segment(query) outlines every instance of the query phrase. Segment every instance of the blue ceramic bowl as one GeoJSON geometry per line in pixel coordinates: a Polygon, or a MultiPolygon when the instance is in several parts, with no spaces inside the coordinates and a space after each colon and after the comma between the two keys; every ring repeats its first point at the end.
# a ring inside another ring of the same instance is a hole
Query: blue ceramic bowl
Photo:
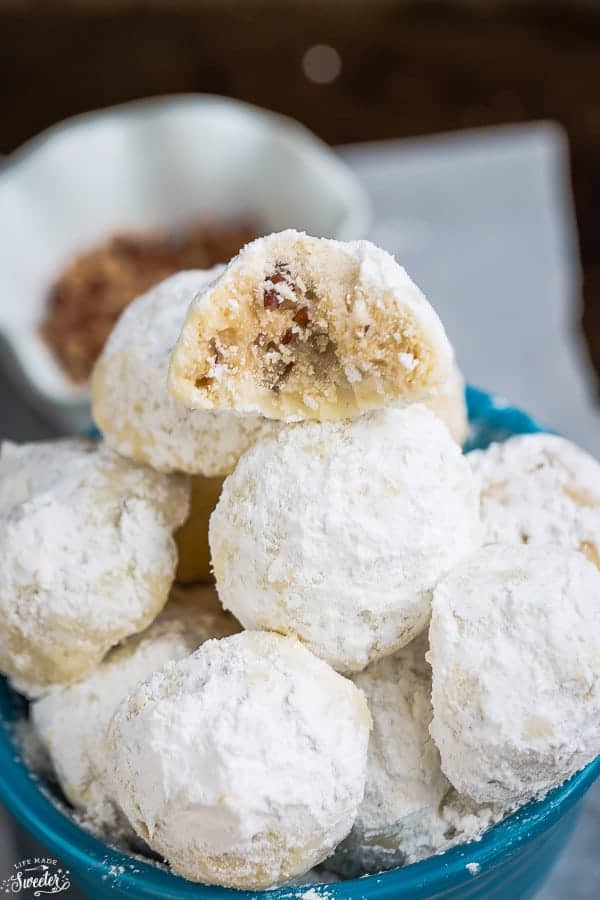
{"type": "MultiPolygon", "coordinates": [[[[360,879],[312,887],[316,893],[332,900],[419,900],[481,898],[511,900],[523,900],[534,895],[563,848],[575,824],[579,803],[600,772],[600,757],[566,783],[537,802],[530,803],[487,832],[480,841],[454,848],[447,853],[401,869],[360,879]]],[[[171,900],[300,900],[306,887],[283,888],[265,893],[240,892],[190,883],[160,868],[111,849],[81,829],[52,803],[36,778],[30,774],[11,738],[11,721],[23,714],[24,703],[4,682],[0,680],[0,799],[19,821],[63,863],[93,900],[110,897],[171,900]]],[[[491,441],[504,439],[510,435],[543,430],[527,414],[471,387],[467,392],[471,430],[468,449],[487,446],[491,441]]]]}

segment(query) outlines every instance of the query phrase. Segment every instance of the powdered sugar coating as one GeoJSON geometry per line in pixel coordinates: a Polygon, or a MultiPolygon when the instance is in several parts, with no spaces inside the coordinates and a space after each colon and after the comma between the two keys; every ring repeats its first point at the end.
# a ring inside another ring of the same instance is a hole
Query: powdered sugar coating
{"type": "Polygon", "coordinates": [[[287,421],[343,419],[402,400],[420,400],[445,382],[451,370],[452,352],[441,322],[423,294],[393,257],[368,241],[343,242],[312,237],[291,229],[254,240],[243,248],[216,281],[199,294],[191,306],[171,360],[169,382],[171,393],[192,409],[233,409],[287,421]]]}
{"type": "Polygon", "coordinates": [[[185,658],[207,639],[226,636],[239,630],[239,625],[232,616],[224,612],[213,589],[209,587],[180,588],[174,586],[169,602],[154,623],[140,634],[131,637],[110,651],[101,663],[87,677],[73,685],[51,690],[46,696],[32,704],[30,712],[34,725],[49,753],[57,776],[65,795],[73,805],[86,813],[88,821],[93,822],[97,832],[107,831],[114,839],[114,831],[123,830],[120,812],[108,789],[105,746],[106,734],[112,716],[119,703],[141,682],[149,677],[169,661],[185,658]]]}
{"type": "Polygon", "coordinates": [[[440,751],[443,771],[458,790],[481,802],[521,803],[561,783],[600,753],[600,572],[579,553],[552,545],[489,545],[453,571],[435,590],[430,630],[430,660],[433,672],[433,719],[430,731],[440,751]]]}
{"type": "Polygon", "coordinates": [[[485,541],[489,543],[557,543],[564,547],[582,551],[591,561],[600,567],[600,463],[570,441],[558,436],[540,433],[513,437],[502,443],[492,444],[487,450],[470,453],[468,458],[482,485],[481,510],[485,541]]]}
{"type": "Polygon", "coordinates": [[[259,416],[242,416],[230,411],[191,411],[168,393],[167,380],[170,356],[178,337],[189,305],[196,294],[207,287],[223,270],[222,265],[206,271],[196,270],[180,272],[158,284],[127,307],[119,319],[96,365],[92,378],[92,414],[107,443],[125,456],[150,465],[156,470],[166,472],[179,471],[211,477],[230,473],[241,454],[265,429],[276,427],[259,416]]]}
{"type": "Polygon", "coordinates": [[[176,568],[177,556],[172,533],[186,518],[189,506],[189,482],[184,476],[167,476],[127,461],[100,443],[75,439],[19,445],[3,443],[0,458],[0,665],[20,691],[30,695],[40,694],[51,685],[71,683],[93,669],[112,645],[147,626],[166,602],[176,568]]]}
{"type": "Polygon", "coordinates": [[[192,880],[237,887],[266,888],[305,871],[321,861],[349,831],[364,790],[370,717],[363,697],[351,682],[341,677],[293,638],[267,633],[246,632],[218,641],[208,641],[189,658],[169,665],[136,690],[117,710],[109,731],[109,762],[115,793],[135,830],[181,874],[192,880]]]}
{"type": "Polygon", "coordinates": [[[451,373],[446,381],[430,399],[426,401],[426,405],[445,423],[455,441],[462,446],[468,436],[468,416],[465,398],[465,381],[457,365],[454,364],[451,373]]]}
{"type": "Polygon", "coordinates": [[[426,641],[421,636],[395,655],[378,661],[353,678],[355,684],[364,692],[373,720],[373,731],[369,745],[365,795],[351,833],[338,849],[328,866],[350,876],[392,868],[418,859],[435,851],[431,847],[432,815],[436,813],[450,786],[440,769],[437,751],[427,729],[431,718],[430,681],[425,660],[426,641]]]}
{"type": "Polygon", "coordinates": [[[427,644],[426,635],[422,635],[396,654],[373,664],[352,679],[364,693],[373,719],[373,731],[369,745],[365,795],[352,831],[326,865],[350,878],[415,862],[448,849],[455,844],[478,838],[485,829],[502,817],[501,808],[479,806],[457,794],[441,771],[439,755],[429,733],[431,718],[431,671],[425,659],[427,644]]]}
{"type": "Polygon", "coordinates": [[[431,591],[437,580],[480,544],[479,488],[464,457],[439,419],[425,407],[415,404],[404,408],[374,411],[354,420],[337,423],[304,423],[285,427],[274,437],[262,439],[242,457],[234,473],[226,479],[219,502],[211,518],[209,536],[213,563],[221,602],[248,628],[270,629],[295,635],[340,672],[360,671],[369,663],[404,646],[426,627],[430,613],[431,591]]]}

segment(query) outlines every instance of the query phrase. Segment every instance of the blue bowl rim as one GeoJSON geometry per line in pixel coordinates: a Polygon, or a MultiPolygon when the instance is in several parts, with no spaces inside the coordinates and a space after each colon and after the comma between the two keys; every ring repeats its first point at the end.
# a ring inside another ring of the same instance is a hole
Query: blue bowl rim
{"type": "MultiPolygon", "coordinates": [[[[190,882],[164,869],[106,845],[78,825],[49,798],[40,786],[38,778],[29,771],[14,743],[10,725],[0,721],[0,798],[19,822],[63,861],[73,865],[76,874],[93,873],[93,881],[104,881],[109,889],[112,880],[118,881],[119,887],[133,896],[179,900],[189,897],[222,900],[227,897],[243,900],[295,900],[299,900],[309,888],[331,900],[405,896],[422,896],[424,888],[433,893],[464,883],[502,863],[522,845],[551,828],[579,800],[600,774],[600,757],[541,799],[529,803],[492,828],[478,841],[460,845],[444,853],[403,868],[337,883],[280,888],[266,892],[238,891],[190,882]]],[[[471,421],[483,420],[488,427],[515,433],[529,433],[545,430],[524,412],[479,389],[467,387],[467,399],[471,421]]],[[[4,681],[0,685],[0,695],[9,696],[9,688],[4,681]]]]}

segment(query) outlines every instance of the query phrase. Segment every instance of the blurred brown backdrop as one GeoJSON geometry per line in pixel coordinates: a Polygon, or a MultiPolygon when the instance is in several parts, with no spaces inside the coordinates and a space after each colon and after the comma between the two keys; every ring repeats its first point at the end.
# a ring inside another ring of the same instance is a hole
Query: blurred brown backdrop
{"type": "Polygon", "coordinates": [[[148,95],[176,92],[205,91],[230,95],[294,115],[331,143],[409,136],[463,128],[547,118],[559,121],[568,131],[584,273],[585,308],[584,325],[595,367],[600,373],[600,4],[575,2],[423,2],[383,0],[251,0],[199,2],[192,0],[78,2],[74,0],[36,2],[5,0],[0,9],[0,152],[6,153],[49,124],[74,113],[148,95]],[[341,57],[341,72],[331,83],[319,84],[307,77],[302,64],[307,50],[318,43],[332,46],[341,57]]]}

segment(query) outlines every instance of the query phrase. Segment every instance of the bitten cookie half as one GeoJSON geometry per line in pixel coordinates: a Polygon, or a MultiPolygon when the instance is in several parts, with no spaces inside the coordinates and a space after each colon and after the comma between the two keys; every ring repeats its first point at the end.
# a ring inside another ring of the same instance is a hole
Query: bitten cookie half
{"type": "Polygon", "coordinates": [[[397,401],[423,399],[447,380],[452,367],[452,351],[440,320],[420,290],[390,255],[365,240],[346,243],[313,237],[291,230],[261,238],[247,245],[218,278],[193,302],[171,360],[170,387],[172,394],[192,409],[230,409],[288,421],[344,419],[397,401]]]}

